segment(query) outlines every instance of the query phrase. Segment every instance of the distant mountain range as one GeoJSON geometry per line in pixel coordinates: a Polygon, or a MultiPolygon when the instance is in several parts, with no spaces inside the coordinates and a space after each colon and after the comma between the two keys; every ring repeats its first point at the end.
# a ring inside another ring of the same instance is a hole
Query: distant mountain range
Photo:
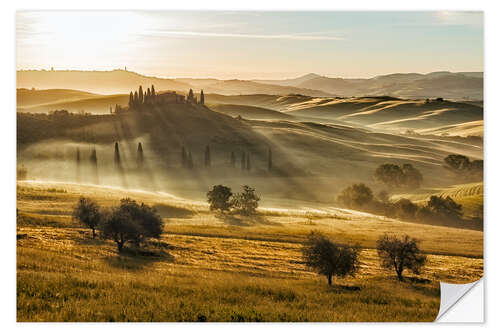
{"type": "Polygon", "coordinates": [[[390,96],[402,98],[413,98],[417,99],[442,97],[446,99],[463,100],[483,100],[483,72],[435,72],[427,74],[411,73],[398,73],[380,76],[368,79],[350,79],[326,77],[311,73],[297,78],[281,80],[230,80],[182,78],[170,79],[146,76],[133,72],[123,70],[103,71],[72,71],[19,70],[17,74],[17,87],[31,89],[67,89],[82,90],[99,94],[114,94],[127,93],[141,85],[145,87],[152,85],[158,90],[173,90],[186,93],[189,89],[198,90],[202,89],[207,93],[227,95],[258,94],[283,95],[297,94],[315,97],[352,96],[390,96]]]}
{"type": "Polygon", "coordinates": [[[298,78],[283,80],[257,80],[258,83],[275,85],[290,86],[318,90],[337,96],[390,96],[402,98],[434,98],[441,97],[449,99],[466,100],[483,100],[483,72],[459,72],[455,73],[444,71],[426,74],[412,73],[398,73],[380,76],[368,79],[355,79],[333,78],[319,75],[311,73],[298,78]]]}

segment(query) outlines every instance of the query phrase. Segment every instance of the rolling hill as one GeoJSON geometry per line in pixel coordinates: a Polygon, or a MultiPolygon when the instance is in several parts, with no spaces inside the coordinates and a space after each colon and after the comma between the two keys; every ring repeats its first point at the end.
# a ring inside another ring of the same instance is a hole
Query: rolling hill
{"type": "Polygon", "coordinates": [[[47,104],[51,104],[75,101],[88,98],[99,97],[99,95],[92,93],[84,91],[65,89],[55,89],[45,90],[27,89],[22,88],[16,90],[16,94],[17,106],[19,108],[31,107],[39,105],[47,104]]]}
{"type": "Polygon", "coordinates": [[[82,90],[100,94],[127,94],[141,85],[147,87],[154,85],[157,91],[170,90],[186,93],[189,89],[198,90],[203,89],[206,93],[229,94],[301,94],[315,96],[331,96],[331,94],[319,90],[297,87],[288,87],[270,84],[264,84],[246,80],[188,79],[171,79],[147,76],[124,70],[102,71],[87,71],[65,70],[50,71],[40,70],[19,70],[17,74],[17,87],[31,89],[67,89],[82,90]]]}
{"type": "Polygon", "coordinates": [[[259,107],[247,105],[223,104],[217,104],[213,105],[208,105],[212,110],[234,117],[240,116],[246,119],[259,120],[293,120],[297,118],[295,117],[281,112],[259,107]]]}

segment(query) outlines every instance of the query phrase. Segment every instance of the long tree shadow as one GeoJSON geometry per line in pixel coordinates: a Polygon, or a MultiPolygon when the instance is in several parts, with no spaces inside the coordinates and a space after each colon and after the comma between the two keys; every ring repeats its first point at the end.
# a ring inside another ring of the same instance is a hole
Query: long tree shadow
{"type": "Polygon", "coordinates": [[[153,206],[153,207],[161,217],[166,218],[190,218],[196,214],[192,211],[188,209],[162,204],[157,204],[153,206]]]}
{"type": "Polygon", "coordinates": [[[169,253],[163,250],[161,251],[153,251],[141,249],[133,248],[124,248],[122,252],[110,257],[107,257],[103,260],[112,267],[125,270],[140,270],[144,269],[153,264],[157,262],[164,262],[171,263],[175,261],[175,257],[169,253]]]}
{"type": "Polygon", "coordinates": [[[244,216],[232,214],[225,214],[219,213],[214,216],[226,224],[236,226],[255,226],[260,225],[277,226],[281,226],[281,224],[276,222],[269,221],[265,216],[260,215],[244,216]]]}

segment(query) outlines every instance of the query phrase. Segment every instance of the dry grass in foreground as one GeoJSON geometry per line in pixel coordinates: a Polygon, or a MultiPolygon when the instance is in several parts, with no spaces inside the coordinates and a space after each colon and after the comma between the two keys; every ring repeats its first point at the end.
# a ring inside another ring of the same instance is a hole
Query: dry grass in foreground
{"type": "Polygon", "coordinates": [[[326,214],[312,213],[264,211],[260,217],[252,219],[213,217],[203,205],[146,193],[130,193],[132,197],[160,207],[167,218],[166,234],[151,246],[152,256],[133,254],[118,255],[114,242],[90,239],[90,232],[71,221],[69,213],[79,194],[90,195],[104,205],[114,204],[123,195],[122,191],[71,185],[45,185],[20,183],[18,188],[17,305],[17,321],[433,321],[439,311],[439,281],[468,282],[479,279],[483,270],[482,247],[482,232],[412,224],[338,210],[326,214]],[[300,252],[300,243],[310,230],[321,230],[334,239],[347,242],[356,241],[364,247],[361,253],[361,269],[357,277],[334,281],[331,289],[324,279],[305,269],[300,252]],[[376,252],[371,245],[378,234],[389,230],[406,232],[423,239],[422,246],[429,253],[429,263],[419,278],[409,275],[405,282],[398,282],[393,273],[380,269],[376,252]]]}

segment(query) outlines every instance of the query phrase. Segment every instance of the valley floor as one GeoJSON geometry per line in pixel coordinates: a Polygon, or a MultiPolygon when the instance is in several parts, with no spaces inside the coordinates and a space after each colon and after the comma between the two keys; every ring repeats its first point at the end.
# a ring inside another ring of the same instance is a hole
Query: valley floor
{"type": "Polygon", "coordinates": [[[261,209],[258,217],[250,218],[215,216],[204,203],[191,202],[164,194],[85,185],[26,181],[18,182],[17,311],[18,321],[433,321],[439,310],[439,281],[454,283],[471,282],[481,278],[483,270],[483,233],[479,231],[415,224],[335,208],[319,210],[293,210],[261,209]],[[166,220],[165,235],[151,246],[161,254],[154,256],[118,255],[114,243],[98,239],[92,240],[88,229],[84,229],[70,218],[71,209],[80,195],[91,196],[104,206],[113,205],[126,196],[155,206],[166,220]],[[333,287],[328,287],[325,279],[307,270],[300,255],[301,243],[311,230],[319,230],[340,243],[358,243],[362,247],[360,272],[355,277],[336,280],[333,287]],[[374,241],[384,232],[405,233],[422,240],[421,246],[429,255],[429,263],[418,278],[409,274],[406,282],[398,282],[393,273],[385,271],[379,267],[374,241]]]}

